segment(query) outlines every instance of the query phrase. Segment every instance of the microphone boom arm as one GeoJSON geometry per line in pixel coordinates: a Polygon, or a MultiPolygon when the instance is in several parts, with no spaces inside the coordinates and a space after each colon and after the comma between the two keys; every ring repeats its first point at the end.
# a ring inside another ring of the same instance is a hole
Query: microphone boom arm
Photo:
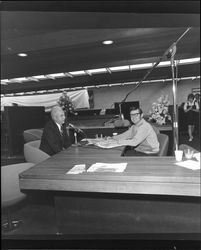
{"type": "Polygon", "coordinates": [[[133,91],[139,87],[139,86],[148,76],[157,66],[162,60],[166,55],[167,57],[169,53],[171,54],[174,49],[174,48],[176,45],[183,37],[192,27],[188,27],[182,35],[172,44],[171,45],[163,54],[156,62],[156,64],[155,62],[153,66],[150,70],[149,69],[145,75],[130,92],[128,92],[124,99],[120,102],[122,103],[125,102],[127,98],[133,91]]]}

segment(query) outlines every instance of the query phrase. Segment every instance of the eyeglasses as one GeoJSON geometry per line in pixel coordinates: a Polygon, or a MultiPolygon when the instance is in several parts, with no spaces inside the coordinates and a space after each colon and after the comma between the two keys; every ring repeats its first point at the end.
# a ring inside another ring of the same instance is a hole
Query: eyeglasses
{"type": "Polygon", "coordinates": [[[130,116],[137,117],[138,114],[140,114],[140,113],[136,113],[134,114],[130,114],[130,116]]]}

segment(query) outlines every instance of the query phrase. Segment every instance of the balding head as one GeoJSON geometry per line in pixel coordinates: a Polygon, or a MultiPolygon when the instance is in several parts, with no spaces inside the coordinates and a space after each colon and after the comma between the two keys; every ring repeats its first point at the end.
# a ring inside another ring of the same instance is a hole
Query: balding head
{"type": "Polygon", "coordinates": [[[54,106],[51,110],[51,114],[52,120],[56,122],[61,125],[64,123],[65,119],[65,117],[63,109],[59,106],[54,106]]]}

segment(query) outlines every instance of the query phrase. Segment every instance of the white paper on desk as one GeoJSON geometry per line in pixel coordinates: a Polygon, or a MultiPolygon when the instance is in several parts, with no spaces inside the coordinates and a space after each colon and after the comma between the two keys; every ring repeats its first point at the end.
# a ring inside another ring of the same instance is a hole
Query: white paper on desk
{"type": "Polygon", "coordinates": [[[119,147],[122,145],[118,143],[119,142],[113,139],[108,139],[106,140],[104,139],[100,141],[95,144],[97,146],[103,148],[112,148],[119,147]]]}
{"type": "Polygon", "coordinates": [[[199,151],[198,153],[194,153],[193,157],[196,158],[197,161],[200,162],[201,155],[199,151]]]}
{"type": "Polygon", "coordinates": [[[194,170],[196,170],[200,169],[200,162],[192,160],[188,160],[184,161],[175,163],[176,165],[186,168],[194,170]]]}
{"type": "Polygon", "coordinates": [[[88,139],[85,138],[80,141],[86,141],[89,143],[87,144],[92,144],[97,145],[95,144],[103,140],[102,138],[86,138],[88,139]]]}
{"type": "Polygon", "coordinates": [[[115,140],[111,138],[107,139],[103,138],[88,138],[84,140],[88,142],[88,144],[92,144],[102,148],[113,148],[123,146],[120,144],[115,140]]]}
{"type": "Polygon", "coordinates": [[[84,164],[78,164],[80,165],[76,165],[65,174],[78,174],[86,171],[86,165],[84,164]]]}
{"type": "Polygon", "coordinates": [[[87,171],[88,172],[124,172],[125,168],[126,170],[127,163],[95,163],[94,165],[93,163],[87,171]]]}

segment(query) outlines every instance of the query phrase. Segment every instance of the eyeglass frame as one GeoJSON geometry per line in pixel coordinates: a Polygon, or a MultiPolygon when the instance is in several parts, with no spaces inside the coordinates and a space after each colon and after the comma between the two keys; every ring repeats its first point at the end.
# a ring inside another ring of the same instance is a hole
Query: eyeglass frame
{"type": "Polygon", "coordinates": [[[139,113],[131,114],[129,115],[132,116],[137,117],[137,115],[142,114],[138,112],[139,113]]]}

